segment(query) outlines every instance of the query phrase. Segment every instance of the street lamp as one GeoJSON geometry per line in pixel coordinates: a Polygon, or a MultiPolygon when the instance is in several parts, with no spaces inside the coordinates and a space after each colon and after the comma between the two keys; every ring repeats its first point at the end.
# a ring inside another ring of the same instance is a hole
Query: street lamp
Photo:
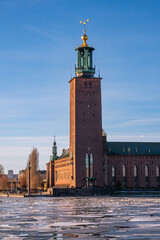
{"type": "Polygon", "coordinates": [[[71,177],[73,181],[73,152],[71,152],[70,164],[72,167],[72,176],[71,177]]]}
{"type": "Polygon", "coordinates": [[[128,190],[130,194],[130,161],[131,157],[130,159],[131,148],[129,146],[128,151],[128,190]]]}
{"type": "Polygon", "coordinates": [[[28,177],[28,184],[29,182],[28,187],[28,193],[30,196],[30,173],[31,165],[30,167],[30,162],[29,160],[28,167],[29,172],[28,177]]]}
{"type": "Polygon", "coordinates": [[[10,190],[12,193],[12,177],[10,181],[11,181],[11,190],[10,190]]]}

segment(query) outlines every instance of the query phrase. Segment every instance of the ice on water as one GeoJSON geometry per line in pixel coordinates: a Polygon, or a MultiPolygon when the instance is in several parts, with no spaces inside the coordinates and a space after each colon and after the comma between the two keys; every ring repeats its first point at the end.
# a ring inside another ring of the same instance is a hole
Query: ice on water
{"type": "Polygon", "coordinates": [[[132,240],[137,239],[137,240],[146,239],[160,239],[160,198],[156,197],[78,197],[64,197],[60,198],[10,198],[0,198],[0,239],[79,239],[128,239],[132,240]]]}

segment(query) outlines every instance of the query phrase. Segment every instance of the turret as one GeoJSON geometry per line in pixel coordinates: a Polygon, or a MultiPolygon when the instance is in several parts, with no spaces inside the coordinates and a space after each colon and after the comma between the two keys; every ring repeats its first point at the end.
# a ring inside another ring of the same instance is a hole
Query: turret
{"type": "Polygon", "coordinates": [[[88,38],[86,34],[86,30],[84,28],[84,33],[82,37],[80,38],[83,40],[83,44],[75,49],[77,52],[77,66],[75,66],[75,69],[76,77],[93,77],[95,73],[95,67],[93,67],[93,56],[92,51],[95,50],[93,47],[89,47],[87,43],[85,42],[89,39],[88,38]]]}
{"type": "Polygon", "coordinates": [[[54,155],[50,156],[50,160],[53,161],[57,159],[57,148],[55,138],[54,136],[54,140],[52,150],[52,154],[54,155]]]}

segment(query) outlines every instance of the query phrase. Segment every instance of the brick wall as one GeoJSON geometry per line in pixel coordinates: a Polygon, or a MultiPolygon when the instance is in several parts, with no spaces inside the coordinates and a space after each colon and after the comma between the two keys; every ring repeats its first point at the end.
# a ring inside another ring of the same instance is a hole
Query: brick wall
{"type": "Polygon", "coordinates": [[[94,164],[94,176],[96,180],[95,184],[100,187],[104,186],[103,165],[104,160],[103,155],[102,132],[102,125],[101,102],[101,78],[82,78],[78,77],[74,78],[70,81],[70,149],[73,153],[74,177],[74,183],[76,187],[83,187],[85,184],[86,171],[85,166],[85,157],[86,153],[90,154],[91,153],[93,154],[94,164]]]}
{"type": "Polygon", "coordinates": [[[116,167],[115,168],[115,174],[116,184],[120,181],[123,187],[123,182],[126,181],[126,187],[129,188],[135,188],[133,187],[142,188],[155,188],[159,187],[160,183],[159,181],[159,177],[156,176],[156,167],[159,166],[160,168],[160,156],[156,156],[154,155],[150,156],[146,155],[107,155],[106,158],[106,169],[105,173],[106,177],[106,185],[112,187],[114,182],[114,180],[112,176],[112,166],[116,167]],[[123,165],[125,166],[126,170],[126,177],[124,177],[122,171],[123,165]],[[148,177],[145,176],[145,168],[146,164],[148,167],[148,177]],[[137,177],[134,176],[134,166],[136,166],[137,170],[137,177]]]}

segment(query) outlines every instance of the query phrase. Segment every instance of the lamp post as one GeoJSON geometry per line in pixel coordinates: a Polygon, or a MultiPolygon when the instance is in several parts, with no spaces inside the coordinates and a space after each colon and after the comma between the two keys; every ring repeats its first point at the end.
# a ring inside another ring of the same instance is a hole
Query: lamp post
{"type": "Polygon", "coordinates": [[[30,173],[31,165],[30,167],[30,162],[29,160],[28,167],[28,174],[29,172],[28,177],[28,193],[30,196],[30,173]]]}
{"type": "Polygon", "coordinates": [[[72,176],[71,177],[73,181],[73,152],[71,152],[70,165],[71,163],[72,169],[72,176]]]}
{"type": "Polygon", "coordinates": [[[12,193],[12,177],[10,181],[11,181],[11,190],[10,190],[12,193]]]}
{"type": "Polygon", "coordinates": [[[130,158],[131,160],[130,155],[131,149],[129,146],[128,150],[128,154],[129,152],[128,157],[128,191],[130,194],[130,158]]]}
{"type": "Polygon", "coordinates": [[[16,194],[17,192],[17,178],[16,180],[16,194]]]}

